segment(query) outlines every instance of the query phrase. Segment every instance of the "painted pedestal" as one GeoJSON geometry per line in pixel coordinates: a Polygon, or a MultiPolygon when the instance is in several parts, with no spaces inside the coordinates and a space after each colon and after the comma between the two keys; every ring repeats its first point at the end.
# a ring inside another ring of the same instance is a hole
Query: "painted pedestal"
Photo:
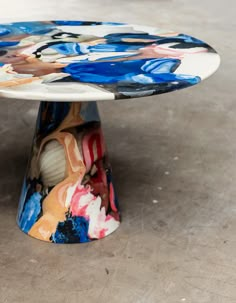
{"type": "Polygon", "coordinates": [[[117,202],[112,181],[111,169],[108,159],[96,102],[41,102],[37,122],[30,158],[20,200],[17,221],[21,230],[31,236],[41,240],[57,243],[68,243],[87,242],[107,236],[118,228],[120,221],[117,202]]]}

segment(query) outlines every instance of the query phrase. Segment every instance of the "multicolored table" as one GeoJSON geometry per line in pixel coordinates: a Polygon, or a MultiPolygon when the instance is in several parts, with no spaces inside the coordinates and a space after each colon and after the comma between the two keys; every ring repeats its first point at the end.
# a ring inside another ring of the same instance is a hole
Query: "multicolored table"
{"type": "Polygon", "coordinates": [[[21,230],[31,236],[41,240],[57,243],[87,242],[105,237],[117,229],[120,223],[119,208],[112,180],[111,168],[108,159],[97,106],[95,101],[134,98],[169,92],[197,84],[215,72],[220,62],[219,56],[212,47],[200,40],[184,34],[139,25],[105,22],[71,21],[45,21],[41,22],[19,22],[0,25],[0,96],[10,98],[37,100],[41,101],[30,158],[20,200],[17,221],[21,230]]]}

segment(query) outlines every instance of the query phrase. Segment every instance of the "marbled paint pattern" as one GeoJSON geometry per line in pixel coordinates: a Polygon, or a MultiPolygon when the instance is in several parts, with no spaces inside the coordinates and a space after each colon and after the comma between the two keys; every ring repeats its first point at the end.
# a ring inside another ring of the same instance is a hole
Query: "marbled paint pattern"
{"type": "Polygon", "coordinates": [[[111,170],[108,160],[96,102],[76,102],[72,103],[62,102],[42,102],[40,108],[32,150],[30,165],[23,186],[18,213],[18,224],[22,231],[38,239],[51,242],[64,243],[87,242],[105,237],[118,228],[120,220],[117,201],[112,183],[111,170]]]}
{"type": "Polygon", "coordinates": [[[46,21],[42,22],[19,22],[0,25],[0,96],[51,101],[83,101],[106,100],[145,96],[172,91],[194,85],[214,72],[219,64],[219,57],[212,47],[200,40],[184,34],[147,27],[119,23],[105,22],[73,21],[46,21]]]}

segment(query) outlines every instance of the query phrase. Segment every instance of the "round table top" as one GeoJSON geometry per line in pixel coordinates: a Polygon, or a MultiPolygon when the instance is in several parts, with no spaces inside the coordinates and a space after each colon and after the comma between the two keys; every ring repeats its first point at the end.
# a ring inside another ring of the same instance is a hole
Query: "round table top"
{"type": "Polygon", "coordinates": [[[22,22],[0,24],[0,96],[10,98],[26,99],[48,101],[88,101],[109,100],[140,97],[168,92],[195,85],[215,72],[220,62],[220,57],[211,46],[200,40],[184,34],[150,27],[129,24],[106,22],[72,21],[61,21],[22,22]]]}

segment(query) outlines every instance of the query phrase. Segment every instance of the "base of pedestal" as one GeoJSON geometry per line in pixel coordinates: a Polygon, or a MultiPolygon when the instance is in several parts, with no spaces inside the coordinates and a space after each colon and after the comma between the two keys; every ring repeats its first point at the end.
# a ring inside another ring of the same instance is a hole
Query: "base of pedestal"
{"type": "Polygon", "coordinates": [[[96,102],[41,102],[37,122],[35,135],[33,141],[31,155],[21,194],[18,212],[17,222],[21,230],[32,237],[42,240],[55,243],[75,243],[88,242],[105,237],[115,231],[120,223],[120,218],[117,200],[112,181],[111,167],[109,163],[96,102]]]}

